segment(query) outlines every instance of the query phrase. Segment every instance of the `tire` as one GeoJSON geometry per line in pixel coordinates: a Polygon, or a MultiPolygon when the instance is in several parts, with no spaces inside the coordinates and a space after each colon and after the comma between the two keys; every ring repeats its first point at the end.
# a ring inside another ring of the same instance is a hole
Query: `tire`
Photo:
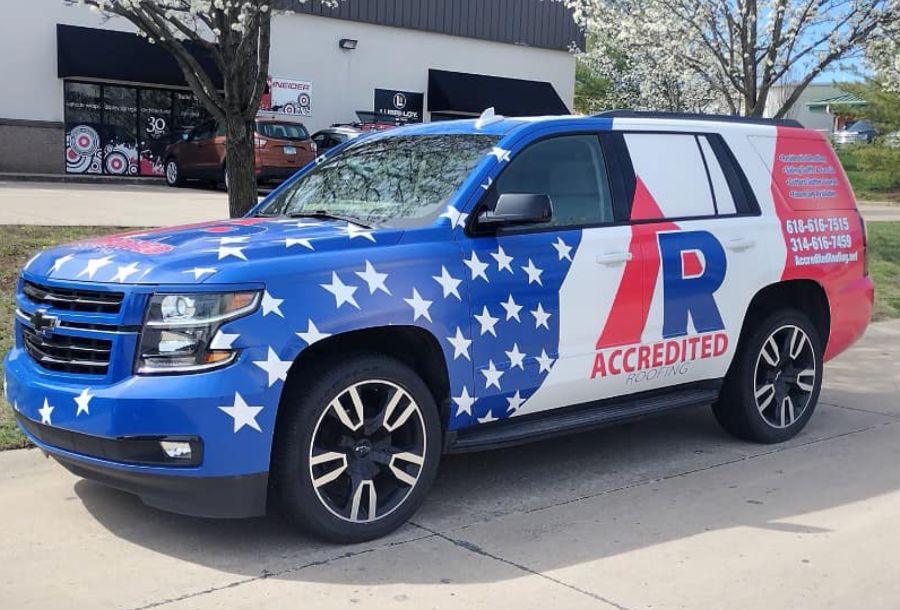
{"type": "Polygon", "coordinates": [[[735,359],[728,373],[719,400],[712,406],[715,416],[724,429],[737,438],[760,443],[778,443],[791,439],[802,430],[814,413],[821,387],[823,364],[823,344],[818,332],[807,316],[794,309],[780,309],[753,323],[753,327],[746,329],[739,343],[735,359]]]}
{"type": "Polygon", "coordinates": [[[436,475],[442,446],[442,435],[437,406],[428,387],[414,371],[398,360],[378,354],[356,354],[309,372],[300,383],[291,384],[282,399],[272,467],[274,485],[273,496],[285,518],[295,526],[317,537],[336,543],[356,543],[384,536],[406,522],[420,506],[436,475]],[[360,421],[356,407],[357,396],[366,416],[360,421]]]}
{"type": "Polygon", "coordinates": [[[166,184],[171,187],[178,187],[183,186],[184,182],[182,175],[180,166],[178,162],[174,157],[171,157],[166,160],[164,168],[164,172],[166,184]]]}

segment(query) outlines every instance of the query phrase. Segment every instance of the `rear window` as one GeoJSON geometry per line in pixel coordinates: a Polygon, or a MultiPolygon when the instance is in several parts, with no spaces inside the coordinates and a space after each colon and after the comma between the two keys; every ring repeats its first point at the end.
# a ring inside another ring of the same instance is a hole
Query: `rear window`
{"type": "Polygon", "coordinates": [[[274,139],[295,140],[305,140],[309,138],[309,134],[304,125],[299,123],[283,122],[257,122],[257,132],[261,135],[274,139]]]}

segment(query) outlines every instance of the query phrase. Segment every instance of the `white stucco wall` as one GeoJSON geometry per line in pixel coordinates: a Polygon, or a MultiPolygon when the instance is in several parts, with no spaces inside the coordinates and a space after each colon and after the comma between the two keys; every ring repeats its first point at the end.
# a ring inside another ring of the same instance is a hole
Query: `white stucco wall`
{"type": "MultiPolygon", "coordinates": [[[[313,116],[303,119],[312,130],[335,123],[355,120],[355,110],[372,110],[374,88],[393,88],[411,91],[427,92],[427,70],[432,68],[545,81],[551,82],[567,106],[571,107],[574,94],[574,59],[566,52],[534,48],[305,15],[285,14],[274,19],[270,74],[280,78],[313,81],[313,116]],[[340,38],[356,38],[360,43],[355,51],[344,51],[337,46],[340,38]]],[[[62,0],[2,0],[4,17],[0,22],[0,118],[63,121],[62,81],[56,77],[56,23],[132,31],[131,25],[119,18],[106,21],[86,8],[65,5],[62,0]]]]}

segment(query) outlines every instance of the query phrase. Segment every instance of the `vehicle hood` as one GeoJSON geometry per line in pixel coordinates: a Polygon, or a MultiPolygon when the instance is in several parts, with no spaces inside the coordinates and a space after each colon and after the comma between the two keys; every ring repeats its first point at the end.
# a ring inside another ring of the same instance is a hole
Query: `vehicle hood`
{"type": "Polygon", "coordinates": [[[402,234],[400,229],[370,229],[351,223],[336,220],[269,218],[245,218],[122,233],[70,243],[45,250],[28,262],[23,273],[29,279],[71,280],[81,282],[145,284],[178,284],[256,282],[266,278],[261,265],[296,263],[296,256],[305,258],[336,251],[368,248],[396,243],[402,234]]]}

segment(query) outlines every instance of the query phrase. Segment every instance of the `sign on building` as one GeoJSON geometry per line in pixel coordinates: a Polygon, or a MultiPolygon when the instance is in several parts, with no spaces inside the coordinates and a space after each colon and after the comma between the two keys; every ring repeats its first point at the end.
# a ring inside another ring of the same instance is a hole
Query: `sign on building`
{"type": "Polygon", "coordinates": [[[414,92],[386,89],[375,89],[374,96],[374,109],[377,116],[386,116],[402,122],[413,123],[418,123],[423,121],[424,94],[420,92],[414,92]]]}
{"type": "Polygon", "coordinates": [[[287,79],[278,77],[268,76],[267,89],[261,100],[260,109],[292,115],[311,116],[312,94],[312,82],[308,81],[287,79]]]}

